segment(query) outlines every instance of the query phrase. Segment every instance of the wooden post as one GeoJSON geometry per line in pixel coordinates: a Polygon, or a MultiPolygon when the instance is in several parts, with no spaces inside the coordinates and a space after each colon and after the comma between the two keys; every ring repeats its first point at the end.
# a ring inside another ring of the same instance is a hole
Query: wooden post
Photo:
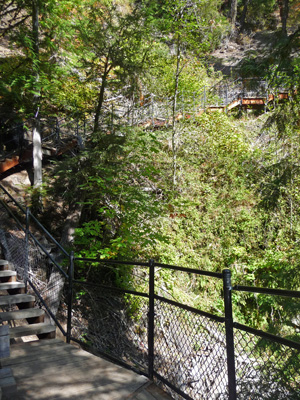
{"type": "Polygon", "coordinates": [[[0,325],[0,359],[7,358],[10,356],[10,342],[9,329],[9,325],[0,325]]]}

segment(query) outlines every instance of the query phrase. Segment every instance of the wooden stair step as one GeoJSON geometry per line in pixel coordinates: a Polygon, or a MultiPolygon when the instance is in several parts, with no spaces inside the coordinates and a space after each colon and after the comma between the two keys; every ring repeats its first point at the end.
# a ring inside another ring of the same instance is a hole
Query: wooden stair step
{"type": "Polygon", "coordinates": [[[14,311],[4,312],[0,312],[0,317],[3,321],[7,321],[23,319],[39,317],[45,314],[44,310],[37,308],[28,308],[30,309],[26,309],[14,311]]]}
{"type": "Polygon", "coordinates": [[[9,306],[13,304],[26,303],[34,302],[35,301],[35,297],[33,295],[21,294],[17,294],[13,295],[10,295],[0,296],[0,306],[9,306]]]}
{"type": "Polygon", "coordinates": [[[16,271],[8,270],[3,270],[5,271],[0,271],[0,279],[6,277],[10,277],[15,276],[17,275],[16,271]]]}
{"type": "Polygon", "coordinates": [[[54,333],[56,331],[56,327],[54,325],[43,323],[39,323],[37,324],[33,324],[21,326],[10,328],[9,332],[10,334],[10,339],[26,336],[35,335],[54,333]]]}
{"type": "Polygon", "coordinates": [[[15,276],[17,275],[16,271],[8,270],[4,271],[0,271],[0,278],[2,278],[8,276],[15,276]]]}
{"type": "Polygon", "coordinates": [[[4,260],[0,259],[0,268],[1,272],[3,270],[10,270],[10,266],[8,261],[6,260],[4,260]]]}
{"type": "Polygon", "coordinates": [[[15,289],[25,288],[25,284],[21,282],[7,282],[3,283],[0,283],[0,291],[6,290],[15,289]]]}

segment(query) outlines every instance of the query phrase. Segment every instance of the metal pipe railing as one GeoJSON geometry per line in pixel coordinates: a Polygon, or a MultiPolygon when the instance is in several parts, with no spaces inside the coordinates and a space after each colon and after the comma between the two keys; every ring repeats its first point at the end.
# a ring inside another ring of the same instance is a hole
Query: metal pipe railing
{"type": "MultiPolygon", "coordinates": [[[[300,298],[300,292],[288,290],[263,288],[238,285],[232,286],[231,279],[231,273],[229,269],[225,269],[222,273],[206,271],[159,263],[152,260],[148,262],[109,260],[75,257],[73,251],[69,254],[65,251],[69,256],[69,264],[68,273],[58,267],[59,272],[67,279],[68,288],[67,293],[67,330],[65,331],[32,282],[28,278],[28,283],[32,288],[40,301],[44,306],[50,316],[65,336],[68,343],[72,340],[81,341],[72,334],[72,324],[74,301],[74,285],[90,286],[101,289],[108,289],[123,294],[128,294],[148,299],[148,315],[147,346],[148,367],[147,376],[151,379],[158,378],[185,399],[193,399],[188,394],[164,377],[155,365],[156,350],[155,345],[156,304],[161,303],[199,316],[221,324],[225,329],[225,344],[227,359],[228,399],[237,400],[237,383],[236,360],[237,356],[235,330],[239,330],[254,335],[255,337],[267,339],[275,343],[278,343],[300,352],[300,343],[235,322],[233,316],[233,308],[232,295],[233,291],[239,292],[258,293],[275,296],[283,296],[293,298],[300,298]],[[223,280],[223,291],[222,296],[224,304],[224,317],[200,310],[156,294],[156,268],[176,271],[223,280]],[[139,266],[148,268],[148,293],[103,285],[96,284],[92,282],[79,280],[74,278],[75,262],[96,263],[109,266],[113,268],[118,265],[122,266],[139,266]]],[[[30,231],[29,217],[33,217],[27,208],[26,213],[26,228],[22,228],[26,233],[26,242],[30,236],[38,243],[38,241],[30,231]]],[[[52,260],[49,253],[40,243],[40,249],[52,260]]],[[[25,209],[20,205],[21,210],[25,209]]],[[[9,199],[14,199],[9,195],[9,199]]],[[[8,194],[5,189],[4,193],[8,194]]]]}

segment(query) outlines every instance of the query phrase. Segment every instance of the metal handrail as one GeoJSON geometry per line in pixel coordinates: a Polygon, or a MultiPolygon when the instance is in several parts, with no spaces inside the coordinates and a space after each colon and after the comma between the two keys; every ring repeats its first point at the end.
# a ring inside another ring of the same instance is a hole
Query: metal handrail
{"type": "MultiPolygon", "coordinates": [[[[72,320],[73,288],[74,284],[90,285],[95,287],[115,290],[121,293],[126,293],[147,298],[149,301],[148,324],[148,370],[147,375],[150,379],[160,376],[159,372],[155,370],[154,360],[155,352],[154,342],[155,320],[155,301],[163,302],[168,304],[224,324],[226,344],[229,400],[237,400],[237,387],[235,365],[236,355],[234,345],[234,328],[274,342],[290,347],[291,349],[300,350],[300,343],[260,330],[235,322],[233,318],[232,295],[234,291],[258,293],[262,293],[275,296],[285,296],[293,298],[300,298],[300,292],[280,289],[265,288],[237,285],[233,286],[231,283],[231,272],[227,269],[220,273],[158,263],[153,260],[146,262],[115,260],[108,260],[92,258],[74,257],[73,253],[69,254],[65,250],[64,254],[69,256],[70,264],[68,274],[60,270],[68,280],[68,303],[67,330],[66,332],[55,316],[51,311],[33,284],[29,282],[35,293],[66,338],[69,343],[71,339],[80,343],[82,341],[72,336],[72,320]],[[223,279],[223,290],[222,295],[224,303],[224,316],[219,316],[197,309],[162,296],[155,293],[155,268],[159,269],[163,268],[176,271],[185,272],[191,274],[207,276],[212,278],[223,279]],[[117,265],[140,266],[149,268],[149,274],[148,293],[142,293],[138,291],[110,287],[106,285],[98,285],[94,283],[86,281],[81,281],[74,278],[74,261],[81,262],[96,263],[110,265],[117,265]]],[[[188,395],[161,376],[163,382],[185,398],[190,399],[188,395]]],[[[0,184],[0,188],[18,205],[21,210],[25,210],[0,184]]],[[[42,249],[49,258],[50,255],[42,245],[42,249]]],[[[38,220],[34,217],[34,221],[38,223],[38,226],[42,227],[38,220]]],[[[48,232],[45,228],[44,232],[48,232]]],[[[105,355],[109,358],[109,354],[105,355]]]]}
{"type": "MultiPolygon", "coordinates": [[[[69,270],[69,274],[66,273],[47,250],[39,241],[34,234],[29,231],[29,217],[33,219],[38,226],[59,248],[65,255],[71,259],[71,255],[60,245],[48,231],[33,215],[28,208],[26,209],[4,188],[2,184],[0,184],[0,188],[26,217],[26,229],[19,220],[9,208],[2,199],[1,202],[7,211],[13,218],[19,227],[21,229],[25,232],[26,238],[26,243],[28,243],[28,235],[32,238],[46,256],[50,259],[53,264],[64,277],[64,278],[69,280],[69,286],[71,283],[71,288],[68,290],[72,297],[73,284],[72,280],[73,276],[71,268],[69,270]]],[[[66,332],[56,317],[52,312],[40,294],[38,290],[28,277],[27,270],[24,277],[26,281],[25,284],[27,288],[27,283],[29,283],[32,289],[33,289],[39,300],[42,303],[50,317],[52,318],[62,333],[63,335],[67,337],[67,341],[70,342],[70,333],[68,329],[66,332]]],[[[72,310],[72,300],[70,296],[68,299],[68,310],[72,310]]],[[[68,321],[70,319],[68,313],[68,321]]]]}
{"type": "MultiPolygon", "coordinates": [[[[43,231],[47,236],[49,238],[54,242],[56,246],[60,248],[60,249],[65,255],[65,256],[69,257],[70,255],[63,247],[50,233],[38,220],[29,210],[30,218],[34,220],[38,227],[42,229],[43,231]]],[[[26,216],[26,209],[4,188],[2,184],[0,184],[0,188],[14,203],[25,216],[26,216]]]]}

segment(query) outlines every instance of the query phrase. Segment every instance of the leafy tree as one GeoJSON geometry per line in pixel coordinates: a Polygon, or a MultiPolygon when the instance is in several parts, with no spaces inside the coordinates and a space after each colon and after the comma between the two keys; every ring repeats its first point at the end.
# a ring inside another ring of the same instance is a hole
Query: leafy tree
{"type": "Polygon", "coordinates": [[[94,126],[95,133],[99,127],[99,119],[103,105],[105,92],[109,84],[115,87],[119,84],[124,85],[127,78],[136,76],[143,68],[147,52],[147,34],[142,17],[142,15],[136,7],[124,10],[117,1],[100,2],[93,0],[82,2],[78,10],[76,26],[77,30],[77,37],[74,48],[78,58],[80,69],[86,71],[86,79],[85,84],[88,82],[92,85],[97,87],[98,92],[95,111],[94,126]],[[97,81],[101,84],[94,85],[97,81]]]}
{"type": "Polygon", "coordinates": [[[146,2],[149,16],[153,21],[153,27],[157,29],[163,37],[165,41],[174,48],[174,55],[176,66],[173,79],[172,108],[172,141],[173,163],[173,174],[172,181],[174,188],[177,183],[177,163],[176,156],[177,152],[176,117],[180,75],[188,62],[188,55],[199,56],[210,49],[217,43],[221,33],[223,25],[221,16],[219,12],[220,3],[218,0],[210,1],[168,0],[163,5],[158,1],[150,1],[146,2]]]}
{"type": "Polygon", "coordinates": [[[25,23],[25,22],[30,16],[30,12],[26,11],[26,7],[30,1],[24,0],[2,0],[0,7],[0,17],[1,21],[0,32],[0,36],[3,36],[25,23]]]}
{"type": "Polygon", "coordinates": [[[155,229],[154,222],[159,216],[162,203],[159,200],[160,187],[157,181],[158,172],[153,162],[153,156],[158,150],[159,144],[154,135],[150,135],[140,130],[123,128],[119,134],[113,135],[104,135],[98,132],[94,134],[88,150],[80,153],[77,157],[58,164],[55,172],[56,176],[56,183],[54,187],[56,195],[60,195],[62,185],[66,188],[62,200],[66,203],[65,208],[71,208],[74,203],[79,202],[82,206],[82,212],[80,224],[77,230],[75,242],[76,248],[82,255],[90,257],[111,258],[128,258],[140,257],[140,251],[144,255],[152,252],[156,241],[162,237],[159,231],[155,229]]]}
{"type": "Polygon", "coordinates": [[[231,24],[231,32],[233,32],[235,31],[235,27],[237,16],[237,0],[231,0],[230,20],[231,24]]]}

